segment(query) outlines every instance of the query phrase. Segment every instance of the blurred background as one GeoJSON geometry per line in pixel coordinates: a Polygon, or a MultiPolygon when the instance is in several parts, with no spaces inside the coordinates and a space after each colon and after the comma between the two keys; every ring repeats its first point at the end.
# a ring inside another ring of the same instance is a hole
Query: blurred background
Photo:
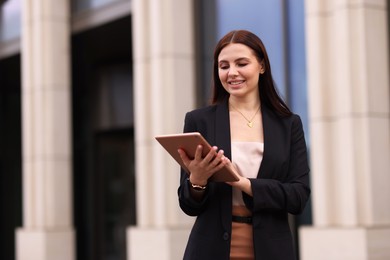
{"type": "Polygon", "coordinates": [[[214,46],[220,37],[233,29],[247,29],[258,35],[267,48],[275,81],[279,91],[294,112],[302,117],[311,163],[312,198],[301,216],[289,216],[299,260],[335,259],[346,260],[390,259],[390,127],[389,43],[389,0],[70,0],[0,0],[0,260],[106,260],[181,259],[193,219],[180,212],[177,201],[178,167],[154,140],[155,135],[182,131],[185,112],[209,104],[214,46]]]}

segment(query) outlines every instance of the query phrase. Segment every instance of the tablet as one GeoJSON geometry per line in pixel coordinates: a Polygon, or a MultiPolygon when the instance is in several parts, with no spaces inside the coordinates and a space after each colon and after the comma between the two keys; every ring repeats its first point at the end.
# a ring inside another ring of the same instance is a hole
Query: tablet
{"type": "MultiPolygon", "coordinates": [[[[185,133],[166,135],[161,135],[154,137],[165,149],[180,165],[185,171],[189,172],[182,161],[178,151],[179,148],[183,149],[192,160],[195,154],[195,151],[198,145],[202,145],[203,147],[202,156],[204,157],[209,152],[212,147],[204,138],[199,132],[191,132],[189,133],[185,133]]],[[[231,182],[238,181],[239,179],[234,171],[230,167],[226,166],[217,172],[212,175],[209,180],[217,182],[231,182]]]]}

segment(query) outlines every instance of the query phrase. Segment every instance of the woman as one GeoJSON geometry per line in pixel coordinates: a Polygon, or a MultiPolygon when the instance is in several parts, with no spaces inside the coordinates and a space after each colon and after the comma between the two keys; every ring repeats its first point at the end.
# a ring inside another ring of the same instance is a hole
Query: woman
{"type": "Polygon", "coordinates": [[[186,166],[190,172],[190,176],[182,170],[180,186],[178,192],[180,207],[186,214],[197,217],[191,232],[183,259],[209,260],[236,259],[286,260],[295,259],[292,237],[288,222],[288,213],[299,214],[303,211],[310,194],[306,145],[300,117],[292,113],[276,91],[266,50],[261,40],[253,33],[243,30],[229,32],[219,41],[214,52],[213,79],[213,94],[212,105],[186,113],[184,132],[200,132],[215,148],[205,157],[201,158],[201,147],[198,148],[192,161],[182,149],[178,151],[186,166]],[[215,172],[226,165],[233,166],[239,178],[238,182],[224,183],[207,181],[215,172]]]}

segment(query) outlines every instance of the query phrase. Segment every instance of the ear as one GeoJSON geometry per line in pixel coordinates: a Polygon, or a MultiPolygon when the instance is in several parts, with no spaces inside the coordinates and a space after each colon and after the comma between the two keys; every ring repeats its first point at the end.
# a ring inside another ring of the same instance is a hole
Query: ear
{"type": "Polygon", "coordinates": [[[260,63],[260,74],[264,74],[265,70],[265,63],[263,59],[260,63]]]}

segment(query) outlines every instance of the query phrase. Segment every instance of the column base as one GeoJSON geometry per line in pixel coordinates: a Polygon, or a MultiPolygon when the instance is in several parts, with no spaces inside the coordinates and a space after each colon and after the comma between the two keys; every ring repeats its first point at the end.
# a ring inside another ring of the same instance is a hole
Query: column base
{"type": "Polygon", "coordinates": [[[178,260],[183,259],[184,250],[187,242],[190,231],[190,227],[162,228],[147,228],[131,227],[127,229],[127,260],[151,259],[168,260],[178,260]]]}
{"type": "Polygon", "coordinates": [[[16,259],[19,260],[75,260],[75,244],[74,246],[75,235],[73,230],[39,230],[23,229],[24,228],[16,230],[16,259]]]}
{"type": "Polygon", "coordinates": [[[330,260],[386,260],[390,259],[390,227],[364,228],[359,227],[353,228],[330,228],[308,227],[302,227],[299,234],[300,240],[300,260],[330,260]]]}

